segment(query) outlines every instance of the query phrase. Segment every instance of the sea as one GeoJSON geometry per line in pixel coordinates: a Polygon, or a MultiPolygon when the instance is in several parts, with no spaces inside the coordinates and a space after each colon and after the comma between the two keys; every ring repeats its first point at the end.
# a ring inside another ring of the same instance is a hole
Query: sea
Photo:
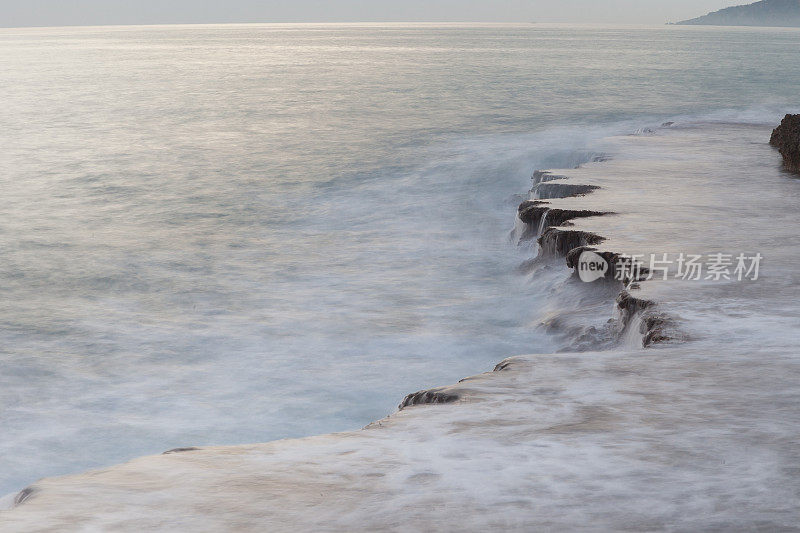
{"type": "MultiPolygon", "coordinates": [[[[250,443],[356,429],[393,412],[406,394],[489,370],[509,355],[559,352],[572,344],[542,325],[552,287],[521,269],[536,245],[512,240],[517,205],[528,196],[534,169],[572,168],[597,157],[604,139],[673,121],[776,124],[785,112],[798,111],[800,29],[529,24],[261,24],[0,29],[0,495],[15,492],[40,478],[80,472],[179,447],[250,443]]],[[[731,232],[741,214],[730,212],[731,232]]]]}

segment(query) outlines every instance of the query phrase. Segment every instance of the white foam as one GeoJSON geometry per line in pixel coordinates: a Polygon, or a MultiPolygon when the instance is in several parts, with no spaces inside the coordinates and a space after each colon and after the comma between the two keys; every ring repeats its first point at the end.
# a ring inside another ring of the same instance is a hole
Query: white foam
{"type": "Polygon", "coordinates": [[[13,493],[0,497],[0,511],[7,510],[11,509],[14,505],[16,497],[18,493],[13,493]]]}
{"type": "MultiPolygon", "coordinates": [[[[570,171],[571,180],[603,185],[603,189],[583,198],[558,200],[560,204],[616,210],[615,216],[577,220],[575,225],[610,237],[602,246],[621,252],[726,249],[731,246],[762,251],[769,262],[761,284],[644,282],[637,295],[655,299],[664,312],[673,314],[692,341],[657,349],[537,355],[512,358],[509,369],[470,378],[446,390],[460,397],[455,404],[411,407],[356,432],[246,446],[214,448],[143,458],[102,471],[40,481],[23,504],[0,514],[0,527],[5,531],[94,528],[107,530],[184,529],[260,528],[266,523],[278,530],[470,529],[569,530],[590,527],[602,530],[790,529],[797,524],[799,410],[798,312],[794,239],[797,234],[798,182],[767,162],[775,154],[763,143],[766,127],[679,127],[654,135],[609,140],[617,148],[614,161],[570,171]],[[750,175],[759,175],[759,194],[752,195],[750,175]]],[[[600,321],[609,317],[608,298],[590,298],[596,290],[564,279],[549,297],[572,297],[568,304],[600,321]]],[[[555,279],[566,271],[554,266],[544,274],[555,279]]]]}

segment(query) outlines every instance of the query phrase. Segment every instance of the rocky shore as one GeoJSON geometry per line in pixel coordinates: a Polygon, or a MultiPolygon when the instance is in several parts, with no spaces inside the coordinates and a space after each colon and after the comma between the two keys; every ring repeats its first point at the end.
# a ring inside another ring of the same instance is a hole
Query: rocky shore
{"type": "Polygon", "coordinates": [[[533,530],[670,531],[792,530],[800,520],[797,504],[800,426],[800,370],[795,248],[785,245],[797,238],[798,181],[766,162],[773,156],[764,141],[770,128],[748,125],[713,125],[713,135],[703,125],[660,130],[651,135],[614,137],[607,145],[621,156],[553,174],[537,172],[531,197],[519,207],[517,231],[529,245],[538,240],[531,275],[557,280],[547,295],[558,302],[546,320],[575,330],[579,348],[568,353],[523,355],[505,359],[493,369],[454,384],[407,395],[396,412],[357,431],[243,446],[181,448],[97,471],[38,481],[20,493],[12,510],[0,512],[0,531],[314,531],[533,530]],[[769,258],[769,272],[756,284],[626,280],[579,281],[574,274],[578,252],[591,249],[612,264],[623,254],[646,250],[670,252],[759,251],[769,258]],[[757,196],[741,176],[760,175],[757,196]],[[544,201],[536,185],[557,181],[562,188],[545,187],[544,201]],[[619,344],[624,336],[637,344],[619,344]]]}
{"type": "Polygon", "coordinates": [[[783,158],[784,166],[787,170],[794,172],[800,172],[800,114],[787,114],[784,118],[779,126],[773,130],[770,140],[770,144],[778,149],[783,158]]]}
{"type": "MultiPolygon", "coordinates": [[[[627,335],[634,338],[640,335],[642,348],[670,341],[680,336],[672,320],[660,310],[656,302],[632,296],[626,288],[638,287],[638,282],[643,281],[648,272],[647,267],[640,262],[626,274],[623,254],[599,248],[608,238],[590,231],[572,228],[576,220],[614,215],[611,211],[557,207],[554,203],[564,199],[583,197],[603,188],[595,184],[579,183],[569,183],[570,177],[540,170],[533,173],[533,186],[529,193],[530,199],[524,201],[518,206],[516,230],[518,242],[536,238],[538,245],[537,257],[533,261],[565,259],[567,267],[573,270],[574,277],[578,277],[578,264],[581,254],[588,251],[596,253],[609,265],[602,279],[619,293],[614,300],[617,312],[614,327],[608,328],[612,337],[627,335]]],[[[610,160],[609,156],[593,157],[593,163],[603,163],[610,160]]]]}

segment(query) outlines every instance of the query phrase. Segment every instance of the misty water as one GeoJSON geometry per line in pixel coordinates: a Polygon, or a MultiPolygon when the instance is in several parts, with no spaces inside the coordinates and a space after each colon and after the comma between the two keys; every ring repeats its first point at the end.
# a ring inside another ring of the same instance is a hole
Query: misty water
{"type": "Polygon", "coordinates": [[[600,138],[681,117],[769,121],[796,107],[798,30],[732,28],[398,25],[286,25],[87,28],[0,30],[0,94],[4,102],[0,183],[0,494],[15,491],[41,477],[79,471],[181,446],[253,442],[357,428],[392,411],[404,394],[487,370],[508,355],[556,351],[560,344],[537,327],[547,287],[515,271],[531,251],[508,242],[516,208],[535,168],[570,167],[586,159],[600,138]]]}

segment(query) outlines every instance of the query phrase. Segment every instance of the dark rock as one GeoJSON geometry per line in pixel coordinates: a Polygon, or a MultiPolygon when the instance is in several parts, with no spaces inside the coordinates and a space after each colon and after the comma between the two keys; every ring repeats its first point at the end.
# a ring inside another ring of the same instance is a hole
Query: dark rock
{"type": "Polygon", "coordinates": [[[633,296],[627,291],[622,291],[617,298],[616,303],[619,308],[623,313],[623,315],[631,316],[655,305],[654,301],[637,298],[633,296]]]}
{"type": "Polygon", "coordinates": [[[459,399],[458,395],[452,392],[446,391],[445,388],[436,388],[434,389],[424,390],[413,393],[406,396],[399,406],[400,410],[410,406],[426,404],[442,404],[455,402],[459,399]]]}
{"type": "Polygon", "coordinates": [[[564,225],[569,221],[578,218],[582,218],[598,216],[602,216],[614,214],[610,212],[603,212],[587,210],[571,210],[565,209],[553,208],[546,211],[546,224],[545,229],[552,226],[560,226],[564,225]]]}
{"type": "Polygon", "coordinates": [[[530,225],[538,224],[542,212],[549,208],[549,202],[541,201],[535,200],[537,201],[526,200],[519,205],[518,210],[518,215],[521,221],[530,225]]]}
{"type": "Polygon", "coordinates": [[[800,172],[800,114],[792,115],[787,113],[779,126],[773,130],[770,140],[770,144],[778,149],[783,158],[784,166],[786,169],[794,172],[800,172]]]}
{"type": "Polygon", "coordinates": [[[642,336],[642,343],[643,347],[672,340],[673,336],[670,332],[675,330],[674,322],[670,317],[655,312],[656,304],[652,301],[634,297],[627,291],[622,291],[617,298],[616,303],[621,312],[623,327],[628,328],[633,321],[633,317],[640,313],[642,319],[639,326],[639,332],[642,336]]]}
{"type": "Polygon", "coordinates": [[[511,367],[513,362],[513,360],[509,359],[505,359],[507,360],[504,360],[499,363],[494,367],[493,372],[497,372],[505,370],[511,367]]]}
{"type": "Polygon", "coordinates": [[[14,505],[19,505],[26,501],[34,492],[34,488],[28,487],[19,492],[16,496],[14,500],[14,505]]]}
{"type": "Polygon", "coordinates": [[[518,215],[520,220],[528,226],[528,228],[519,240],[525,240],[536,236],[541,229],[542,232],[549,227],[567,225],[571,219],[608,215],[613,213],[587,210],[571,210],[567,209],[551,208],[549,202],[537,201],[526,201],[521,203],[518,209],[518,215]],[[544,216],[544,225],[541,223],[544,216]]]}
{"type": "Polygon", "coordinates": [[[581,196],[588,194],[601,187],[594,185],[573,184],[555,183],[539,183],[534,189],[537,199],[542,199],[563,198],[581,196]]]}
{"type": "Polygon", "coordinates": [[[176,448],[168,450],[162,453],[162,454],[166,455],[167,454],[179,453],[198,450],[201,448],[193,447],[182,447],[180,448],[176,448]]]}
{"type": "Polygon", "coordinates": [[[643,346],[647,347],[653,344],[666,342],[673,339],[667,332],[673,322],[669,318],[659,315],[652,315],[644,318],[640,327],[640,332],[643,336],[643,346]]]}
{"type": "Polygon", "coordinates": [[[569,252],[576,248],[599,244],[606,239],[602,236],[589,232],[577,230],[568,230],[551,227],[542,233],[538,240],[541,248],[540,255],[545,256],[557,256],[566,257],[569,252]]]}

